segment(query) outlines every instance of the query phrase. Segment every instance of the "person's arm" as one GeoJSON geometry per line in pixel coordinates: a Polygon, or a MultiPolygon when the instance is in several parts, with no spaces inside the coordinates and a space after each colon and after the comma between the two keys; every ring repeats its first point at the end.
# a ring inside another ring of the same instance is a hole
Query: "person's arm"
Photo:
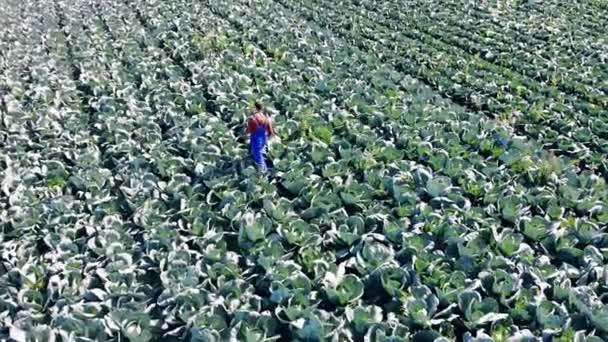
{"type": "Polygon", "coordinates": [[[267,118],[266,126],[267,134],[270,136],[274,136],[275,132],[273,127],[272,122],[270,118],[267,118]]]}
{"type": "Polygon", "coordinates": [[[255,131],[256,125],[252,117],[248,121],[247,129],[246,130],[246,134],[251,134],[255,131]]]}

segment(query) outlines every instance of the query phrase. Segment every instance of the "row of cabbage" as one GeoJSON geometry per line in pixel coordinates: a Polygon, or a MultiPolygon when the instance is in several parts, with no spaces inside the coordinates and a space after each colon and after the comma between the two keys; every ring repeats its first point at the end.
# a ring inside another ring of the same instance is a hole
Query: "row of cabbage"
{"type": "MultiPolygon", "coordinates": [[[[478,54],[488,61],[498,64],[560,89],[604,108],[608,106],[606,98],[608,91],[606,63],[602,61],[601,52],[592,52],[590,56],[581,58],[580,52],[574,53],[574,48],[564,44],[569,42],[566,36],[567,32],[559,31],[563,36],[547,38],[549,42],[535,37],[529,33],[524,33],[524,38],[517,44],[513,44],[513,40],[518,38],[523,32],[515,31],[513,22],[501,15],[498,22],[507,28],[499,27],[493,20],[480,20],[474,16],[463,13],[466,20],[450,11],[442,12],[440,8],[418,4],[414,11],[407,14],[394,11],[400,4],[387,2],[380,7],[364,2],[367,7],[382,13],[386,13],[400,20],[405,29],[409,26],[420,30],[450,44],[460,47],[473,54],[478,54]],[[559,48],[550,44],[554,39],[565,46],[559,48]],[[484,30],[479,30],[481,24],[484,30]]],[[[585,40],[577,44],[587,44],[585,40]]]]}
{"type": "Polygon", "coordinates": [[[502,3],[468,3],[457,8],[451,8],[458,3],[449,0],[440,2],[444,5],[459,12],[463,10],[470,15],[482,19],[490,19],[496,24],[518,30],[524,30],[533,37],[543,41],[558,44],[564,47],[568,47],[574,51],[564,51],[566,56],[575,51],[587,56],[593,55],[596,49],[606,50],[604,37],[606,18],[598,14],[600,9],[589,1],[567,3],[558,1],[545,1],[534,4],[525,5],[502,3]],[[567,37],[573,38],[570,42],[558,42],[567,37]],[[540,20],[546,25],[536,25],[540,20]]]}
{"type": "Polygon", "coordinates": [[[601,10],[606,9],[606,4],[601,2],[592,0],[593,1],[587,1],[575,3],[565,3],[557,1],[550,1],[543,6],[530,6],[531,12],[537,15],[544,15],[550,22],[554,23],[562,28],[570,27],[574,38],[580,38],[585,39],[591,37],[601,40],[606,32],[606,24],[608,21],[605,17],[601,15],[601,10]],[[570,26],[565,22],[570,21],[570,26]]]}
{"type": "Polygon", "coordinates": [[[569,77],[557,78],[562,82],[567,82],[571,77],[582,83],[588,84],[606,92],[605,74],[608,70],[605,62],[607,50],[606,41],[602,40],[602,36],[594,37],[587,32],[579,32],[580,23],[572,25],[572,19],[576,20],[579,16],[567,15],[563,13],[554,20],[552,13],[533,13],[509,9],[494,15],[473,6],[461,6],[454,2],[446,1],[439,4],[445,11],[436,10],[434,14],[439,19],[438,24],[448,22],[461,29],[459,33],[471,39],[481,40],[492,47],[499,45],[501,50],[507,48],[507,43],[512,43],[513,37],[517,37],[519,44],[509,44],[512,51],[512,57],[517,57],[536,65],[543,65],[569,77]],[[455,16],[446,15],[451,12],[460,13],[465,20],[455,21],[455,16]],[[472,27],[476,26],[477,30],[466,32],[472,27]],[[546,25],[536,25],[542,21],[546,25]]]}
{"type": "Polygon", "coordinates": [[[594,52],[594,48],[606,49],[601,45],[606,21],[599,11],[602,7],[601,1],[562,2],[558,1],[503,2],[494,2],[466,3],[456,8],[457,2],[449,0],[443,0],[438,3],[457,14],[462,12],[475,17],[489,19],[496,24],[508,24],[515,29],[524,29],[534,37],[546,42],[553,41],[558,44],[555,38],[569,34],[574,40],[579,41],[588,45],[579,45],[573,41],[574,45],[569,46],[580,51],[594,52]],[[537,25],[538,21],[546,25],[537,25]]]}

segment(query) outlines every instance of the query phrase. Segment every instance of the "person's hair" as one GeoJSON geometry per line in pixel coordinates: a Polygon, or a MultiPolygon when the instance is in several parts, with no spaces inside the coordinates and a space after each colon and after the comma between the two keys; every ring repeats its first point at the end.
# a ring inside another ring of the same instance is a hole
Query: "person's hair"
{"type": "Polygon", "coordinates": [[[255,107],[257,111],[262,111],[263,109],[263,108],[262,104],[258,101],[255,102],[255,107]]]}

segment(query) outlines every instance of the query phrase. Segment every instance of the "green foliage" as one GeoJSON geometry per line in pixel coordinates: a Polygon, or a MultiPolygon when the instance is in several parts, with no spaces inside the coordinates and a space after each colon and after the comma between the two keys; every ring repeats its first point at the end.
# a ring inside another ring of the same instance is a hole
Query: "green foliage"
{"type": "Polygon", "coordinates": [[[55,176],[51,178],[50,178],[47,183],[50,188],[55,188],[53,187],[61,188],[65,187],[66,183],[67,185],[67,180],[59,176],[55,176]]]}
{"type": "Polygon", "coordinates": [[[313,136],[318,139],[327,144],[331,143],[332,138],[333,134],[331,129],[330,126],[317,126],[312,129],[312,136],[313,136]]]}
{"type": "Polygon", "coordinates": [[[594,342],[608,339],[606,297],[608,231],[607,142],[608,77],[598,40],[605,27],[605,4],[595,0],[567,3],[524,1],[497,4],[409,2],[360,0],[346,1],[172,1],[52,2],[25,0],[0,7],[0,142],[0,287],[1,339],[21,341],[381,341],[525,341],[545,339],[594,342]],[[276,129],[278,139],[269,141],[267,158],[272,171],[263,175],[252,166],[244,130],[255,101],[262,102],[276,129]]]}

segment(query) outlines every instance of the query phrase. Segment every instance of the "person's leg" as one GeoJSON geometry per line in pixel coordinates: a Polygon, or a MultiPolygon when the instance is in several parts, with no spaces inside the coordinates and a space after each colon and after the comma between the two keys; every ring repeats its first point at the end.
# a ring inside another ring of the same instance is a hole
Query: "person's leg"
{"type": "Polygon", "coordinates": [[[258,139],[252,139],[251,146],[251,150],[252,158],[255,162],[256,166],[261,172],[265,172],[267,168],[263,154],[264,146],[263,142],[258,139]]]}
{"type": "Polygon", "coordinates": [[[264,159],[262,158],[261,162],[259,163],[258,164],[258,165],[260,172],[264,173],[267,172],[267,166],[264,159]]]}
{"type": "Polygon", "coordinates": [[[262,172],[266,172],[268,170],[266,162],[265,153],[267,142],[266,138],[264,137],[262,144],[260,155],[261,155],[261,163],[260,165],[262,172]]]}

